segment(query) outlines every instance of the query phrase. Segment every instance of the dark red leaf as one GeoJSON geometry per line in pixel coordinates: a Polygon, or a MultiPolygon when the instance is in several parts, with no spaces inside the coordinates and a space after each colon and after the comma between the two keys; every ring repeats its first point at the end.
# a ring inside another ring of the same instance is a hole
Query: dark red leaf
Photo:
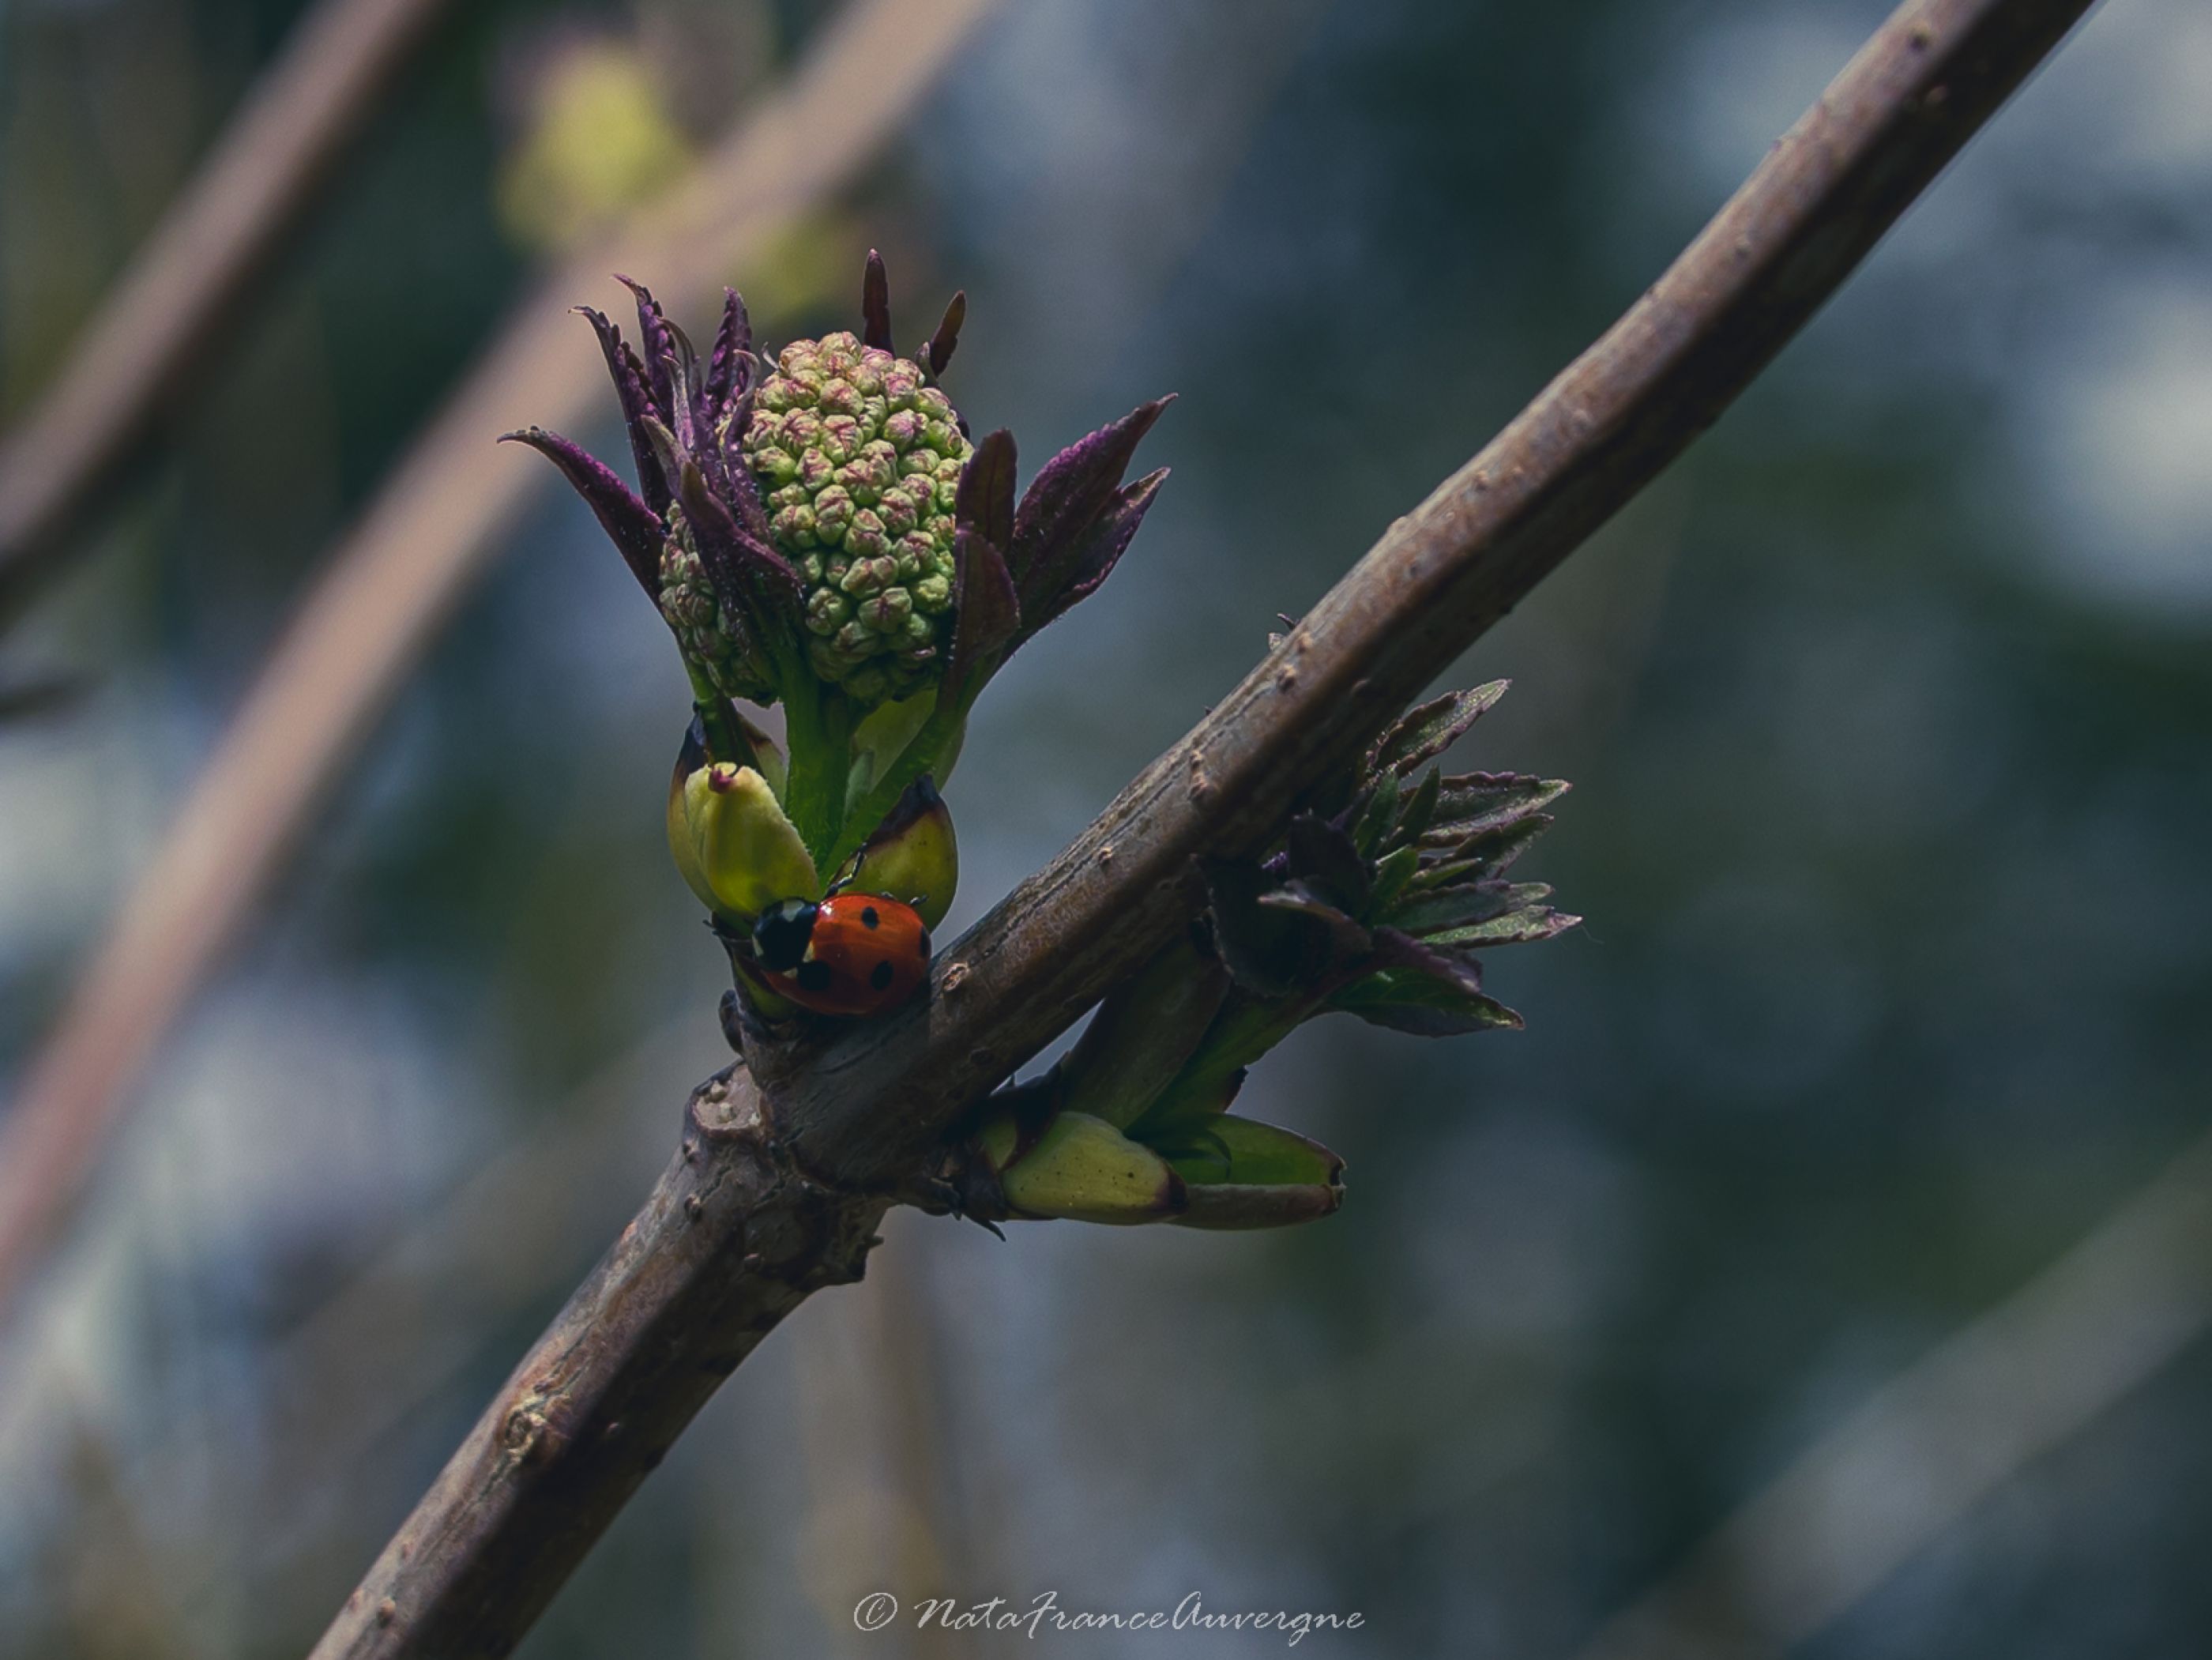
{"type": "MultiPolygon", "coordinates": [[[[711,429],[705,407],[703,384],[696,351],[684,331],[672,322],[663,322],[670,344],[666,362],[673,401],[671,429],[681,449],[689,455],[703,459],[711,429]]],[[[707,476],[710,486],[720,488],[717,468],[708,468],[707,476]]]]}
{"type": "Polygon", "coordinates": [[[886,268],[878,252],[871,248],[866,264],[863,290],[864,344],[888,351],[894,350],[892,337],[886,268]]]}
{"type": "Polygon", "coordinates": [[[736,522],[725,505],[711,493],[696,464],[682,466],[678,489],[684,515],[693,532],[702,563],[726,610],[744,620],[757,640],[769,635],[772,629],[795,628],[805,587],[796,570],[767,544],[752,537],[736,522]]]}
{"type": "Polygon", "coordinates": [[[972,678],[1020,629],[1019,606],[1011,576],[998,549],[975,530],[962,529],[955,534],[955,623],[945,684],[956,697],[968,690],[972,678]]]}
{"type": "Polygon", "coordinates": [[[1424,935],[1492,918],[1532,899],[1528,896],[1516,897],[1516,885],[1502,881],[1485,879],[1410,895],[1391,910],[1391,924],[1410,934],[1424,935]]]}
{"type": "Polygon", "coordinates": [[[1373,930],[1374,961],[1376,968],[1407,970],[1444,983],[1468,996],[1479,996],[1483,989],[1480,964],[1474,957],[1419,941],[1395,927],[1382,927],[1373,930]]]}
{"type": "Polygon", "coordinates": [[[1135,448],[1171,399],[1163,398],[1146,403],[1118,421],[1090,434],[1054,457],[1036,477],[1015,514],[1007,558],[1025,605],[1034,616],[1049,611],[1060,589],[1069,584],[1089,531],[1115,499],[1135,448]]]}
{"type": "Polygon", "coordinates": [[[1107,579],[1132,540],[1169,471],[1164,467],[1120,489],[1106,511],[1101,514],[1066,560],[1067,577],[1057,591],[1047,599],[1024,631],[1024,641],[1096,591],[1107,579]]]}
{"type": "Polygon", "coordinates": [[[736,290],[726,288],[724,312],[705,374],[705,391],[710,417],[718,426],[751,388],[753,363],[749,317],[742,300],[736,290]]]}
{"type": "Polygon", "coordinates": [[[1473,773],[1446,777],[1442,783],[1435,818],[1419,837],[1424,847],[1452,848],[1478,833],[1497,829],[1536,815],[1570,789],[1566,781],[1545,779],[1528,775],[1473,773]]]}
{"type": "Polygon", "coordinates": [[[1311,915],[1302,904],[1266,903],[1272,895],[1289,899],[1274,879],[1252,865],[1236,860],[1210,860],[1200,861],[1215,949],[1237,985],[1255,996],[1272,999],[1294,995],[1316,983],[1328,970],[1334,944],[1329,919],[1311,915]]]}
{"type": "Polygon", "coordinates": [[[1448,982],[1402,969],[1381,970],[1341,990],[1331,1000],[1331,1006],[1374,1025],[1419,1036],[1437,1037],[1466,1035],[1487,1030],[1522,1028],[1522,1018],[1509,1007],[1480,994],[1469,994],[1448,982]]]}
{"type": "Polygon", "coordinates": [[[1501,699],[1510,684],[1501,679],[1468,690],[1453,692],[1410,710],[1379,739],[1375,752],[1375,769],[1388,768],[1405,777],[1442,752],[1472,727],[1478,719],[1501,699]]]}
{"type": "Polygon", "coordinates": [[[960,329],[963,325],[967,305],[965,293],[956,291],[926,350],[927,364],[932,374],[941,374],[954,354],[960,329]]]}
{"type": "Polygon", "coordinates": [[[648,290],[642,285],[617,272],[615,278],[631,291],[636,301],[639,331],[638,356],[645,369],[646,380],[662,418],[673,425],[676,418],[677,398],[672,379],[675,349],[663,311],[648,290]]]}
{"type": "Polygon", "coordinates": [[[503,435],[501,441],[525,443],[551,460],[588,505],[646,592],[658,604],[659,590],[659,561],[665,533],[663,520],[609,468],[570,441],[537,427],[503,435]]]}
{"type": "Polygon", "coordinates": [[[963,469],[957,488],[954,510],[956,527],[978,532],[1004,556],[1012,541],[1015,520],[1014,492],[1017,458],[1016,443],[1010,431],[1001,429],[985,436],[963,469]]]}
{"type": "Polygon", "coordinates": [[[665,514],[672,496],[672,486],[663,473],[647,423],[658,417],[643,367],[614,325],[600,312],[588,307],[577,308],[593,326],[617,390],[643,498],[656,514],[665,514]]]}
{"type": "Polygon", "coordinates": [[[1348,832],[1313,813],[1307,812],[1292,818],[1286,834],[1287,867],[1291,875],[1321,889],[1347,913],[1358,914],[1371,891],[1370,868],[1348,832]]]}

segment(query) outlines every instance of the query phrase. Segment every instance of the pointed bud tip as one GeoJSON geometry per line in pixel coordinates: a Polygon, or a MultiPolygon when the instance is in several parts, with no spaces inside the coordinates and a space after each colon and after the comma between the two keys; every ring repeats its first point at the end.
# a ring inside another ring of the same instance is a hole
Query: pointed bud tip
{"type": "Polygon", "coordinates": [[[889,299],[887,269],[879,252],[872,247],[865,265],[862,300],[865,344],[887,351],[894,350],[889,299]]]}
{"type": "Polygon", "coordinates": [[[951,358],[957,347],[958,336],[966,315],[967,297],[963,289],[957,291],[948,304],[938,327],[926,347],[927,365],[932,374],[941,374],[951,358]]]}

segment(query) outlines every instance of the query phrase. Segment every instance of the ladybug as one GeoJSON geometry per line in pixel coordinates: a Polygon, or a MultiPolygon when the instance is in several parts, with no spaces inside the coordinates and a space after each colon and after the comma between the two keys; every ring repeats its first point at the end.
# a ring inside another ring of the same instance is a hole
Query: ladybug
{"type": "Polygon", "coordinates": [[[839,892],[819,901],[782,900],[760,914],[752,930],[753,954],[770,989],[792,1002],[818,1013],[862,1017],[894,1007],[917,992],[926,979],[933,947],[928,929],[915,907],[882,896],[839,892]]]}

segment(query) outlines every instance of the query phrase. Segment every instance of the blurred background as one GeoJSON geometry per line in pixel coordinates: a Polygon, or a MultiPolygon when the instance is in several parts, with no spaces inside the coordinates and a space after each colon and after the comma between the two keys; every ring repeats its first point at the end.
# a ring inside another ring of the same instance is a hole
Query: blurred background
{"type": "MultiPolygon", "coordinates": [[[[1547,1657],[1652,1652],[1633,1612],[1691,1595],[1702,1633],[1686,1652],[2163,1657],[2212,1647],[2212,1353],[2203,1230],[2138,1227],[2146,1203],[2212,1215],[2212,1185],[2160,1176],[2203,1129],[2212,1082],[2212,15],[2191,0],[2118,0],[2094,15],[1765,378],[1684,461],[1469,656],[1516,688],[1453,757],[1573,779],[1528,868],[1588,925],[1496,957],[1528,1031],[1425,1044],[1346,1021],[1309,1028],[1249,1086],[1254,1113],[1328,1141],[1349,1164],[1340,1215],[1279,1235],[1023,1226],[1008,1241],[901,1213],[863,1286],[813,1300],[726,1386],[520,1651],[532,1658],[1012,1651],[1024,1640],[860,1633],[862,1593],[1024,1602],[1049,1589],[1069,1608],[1306,1608],[1364,1615],[1305,1652],[1547,1657]],[[2026,1288],[2040,1345],[1962,1416],[1894,1387],[2026,1288]],[[1788,1512],[1771,1485],[1821,1448],[1870,1475],[1788,1512]],[[1943,1456],[1961,1426],[2026,1425],[1998,1457],[1951,1485],[1943,1456]]],[[[666,1158],[688,1085],[720,1064],[725,970],[664,849],[661,795],[688,697],[663,625],[548,468],[128,1095],[84,1202],[0,1326],[0,1648],[9,1655],[283,1657],[303,1651],[666,1158]]],[[[1278,612],[1297,613],[1641,290],[1881,20],[1865,0],[1054,0],[981,7],[940,75],[835,187],[808,192],[713,277],[737,283],[769,344],[855,321],[872,244],[908,342],[957,285],[971,300],[949,389],[977,429],[1011,425],[1030,464],[1141,397],[1181,393],[1144,458],[1175,477],[1098,599],[1017,660],[979,711],[949,792],[967,863],[955,928],[1046,860],[1262,654],[1278,612]]],[[[601,268],[554,292],[625,211],[711,160],[800,63],[834,47],[836,9],[811,0],[522,0],[446,8],[250,295],[93,508],[71,520],[66,564],[0,641],[0,685],[74,687],[0,723],[0,1116],[289,619],[409,444],[516,318],[623,297],[601,268]]],[[[75,336],[300,19],[292,0],[0,0],[0,428],[21,421],[75,336]]],[[[1058,1636],[1069,1655],[1275,1652],[1278,1635],[1058,1636]]],[[[708,316],[710,290],[659,287],[680,318],[708,316]]],[[[578,433],[613,454],[612,398],[578,433]]]]}

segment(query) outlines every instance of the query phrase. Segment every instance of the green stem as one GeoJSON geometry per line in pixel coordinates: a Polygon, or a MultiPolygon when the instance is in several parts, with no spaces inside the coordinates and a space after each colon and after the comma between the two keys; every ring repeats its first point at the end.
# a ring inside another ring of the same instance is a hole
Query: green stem
{"type": "Polygon", "coordinates": [[[794,676],[786,679],[787,735],[789,754],[785,810],[825,879],[839,862],[830,856],[845,822],[844,810],[853,722],[850,703],[841,692],[806,677],[794,676]]]}
{"type": "Polygon", "coordinates": [[[833,841],[830,856],[819,866],[826,879],[844,866],[896,806],[904,793],[922,774],[932,770],[941,751],[958,732],[967,712],[965,702],[935,709],[885,772],[854,806],[845,821],[842,833],[833,841]]]}
{"type": "Polygon", "coordinates": [[[1241,991],[1232,991],[1201,1043],[1182,1069],[1124,1132],[1133,1139],[1148,1142],[1170,1140],[1222,1110],[1232,1075],[1261,1058],[1320,1008],[1320,1000],[1300,998],[1264,1001],[1241,991]]]}

